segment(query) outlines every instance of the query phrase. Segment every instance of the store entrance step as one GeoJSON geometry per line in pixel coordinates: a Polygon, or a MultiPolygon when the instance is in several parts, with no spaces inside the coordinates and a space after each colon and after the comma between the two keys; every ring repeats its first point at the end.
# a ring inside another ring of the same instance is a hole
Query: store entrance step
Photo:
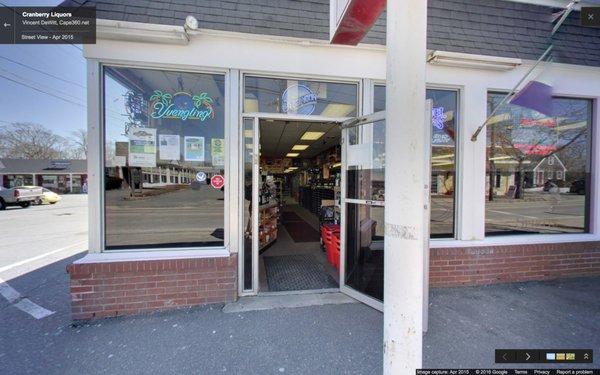
{"type": "Polygon", "coordinates": [[[339,292],[326,292],[316,293],[312,293],[270,294],[260,294],[256,296],[240,297],[238,301],[225,305],[223,309],[224,313],[238,313],[242,312],[264,310],[286,308],[293,308],[336,304],[357,303],[358,301],[346,295],[339,292]]]}

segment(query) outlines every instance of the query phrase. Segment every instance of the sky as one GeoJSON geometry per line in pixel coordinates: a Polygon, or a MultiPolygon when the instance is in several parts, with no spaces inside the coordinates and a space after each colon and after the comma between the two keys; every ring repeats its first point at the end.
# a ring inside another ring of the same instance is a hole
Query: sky
{"type": "MultiPolygon", "coordinates": [[[[86,119],[86,64],[82,54],[81,45],[61,44],[63,45],[0,45],[0,126],[13,122],[31,122],[40,124],[62,136],[70,136],[74,130],[87,128],[86,119]],[[3,76],[50,93],[42,93],[1,77],[3,76]],[[36,69],[56,77],[49,76],[36,71],[36,69]],[[63,97],[66,101],[57,98],[51,95],[63,97]],[[9,59],[19,63],[14,63],[5,59],[9,59]]],[[[56,6],[60,0],[0,0],[0,3],[10,6],[56,6]]]]}

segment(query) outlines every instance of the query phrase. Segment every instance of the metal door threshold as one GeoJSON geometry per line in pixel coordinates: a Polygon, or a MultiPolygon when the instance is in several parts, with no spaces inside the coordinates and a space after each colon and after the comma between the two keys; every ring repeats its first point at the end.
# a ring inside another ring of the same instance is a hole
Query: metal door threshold
{"type": "Polygon", "coordinates": [[[317,292],[313,291],[297,291],[301,293],[279,292],[262,293],[256,296],[241,297],[235,302],[224,305],[223,312],[228,313],[238,313],[252,311],[306,307],[339,304],[358,303],[358,301],[342,293],[337,289],[325,289],[317,292]]]}

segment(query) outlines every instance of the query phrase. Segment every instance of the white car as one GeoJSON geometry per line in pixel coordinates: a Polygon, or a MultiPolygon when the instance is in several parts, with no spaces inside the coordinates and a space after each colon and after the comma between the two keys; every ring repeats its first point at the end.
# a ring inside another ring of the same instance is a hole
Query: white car
{"type": "Polygon", "coordinates": [[[4,188],[0,187],[0,210],[4,210],[8,206],[20,206],[23,208],[27,208],[34,202],[39,199],[43,196],[43,192],[41,187],[24,187],[4,188]]]}

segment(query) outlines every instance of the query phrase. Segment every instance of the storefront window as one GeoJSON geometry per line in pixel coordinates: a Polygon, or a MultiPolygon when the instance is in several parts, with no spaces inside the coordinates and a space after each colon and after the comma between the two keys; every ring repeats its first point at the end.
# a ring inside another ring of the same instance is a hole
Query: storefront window
{"type": "MultiPolygon", "coordinates": [[[[430,234],[432,238],[454,238],[455,201],[456,143],[458,107],[458,91],[450,90],[426,89],[426,98],[433,100],[431,142],[431,205],[430,234]]],[[[385,110],[385,85],[376,85],[374,91],[374,112],[385,110]]],[[[374,131],[379,132],[384,132],[386,127],[376,127],[374,131]]],[[[384,138],[384,134],[377,134],[377,138],[384,138]]]]}
{"type": "MultiPolygon", "coordinates": [[[[504,105],[488,123],[487,132],[486,220],[485,227],[487,235],[505,234],[552,233],[579,233],[588,231],[589,186],[590,178],[590,153],[592,106],[591,100],[556,98],[552,100],[553,114],[549,116],[517,105],[504,105]]],[[[501,102],[504,93],[488,93],[488,114],[501,102]]]]}
{"type": "Polygon", "coordinates": [[[105,249],[211,247],[224,245],[224,191],[225,187],[224,98],[224,76],[116,67],[104,67],[105,168],[104,183],[105,249]]]}
{"type": "Polygon", "coordinates": [[[358,86],[354,84],[324,82],[256,77],[245,77],[244,112],[249,113],[253,112],[276,113],[300,115],[317,115],[329,117],[353,117],[357,115],[357,94],[358,86]]]}

